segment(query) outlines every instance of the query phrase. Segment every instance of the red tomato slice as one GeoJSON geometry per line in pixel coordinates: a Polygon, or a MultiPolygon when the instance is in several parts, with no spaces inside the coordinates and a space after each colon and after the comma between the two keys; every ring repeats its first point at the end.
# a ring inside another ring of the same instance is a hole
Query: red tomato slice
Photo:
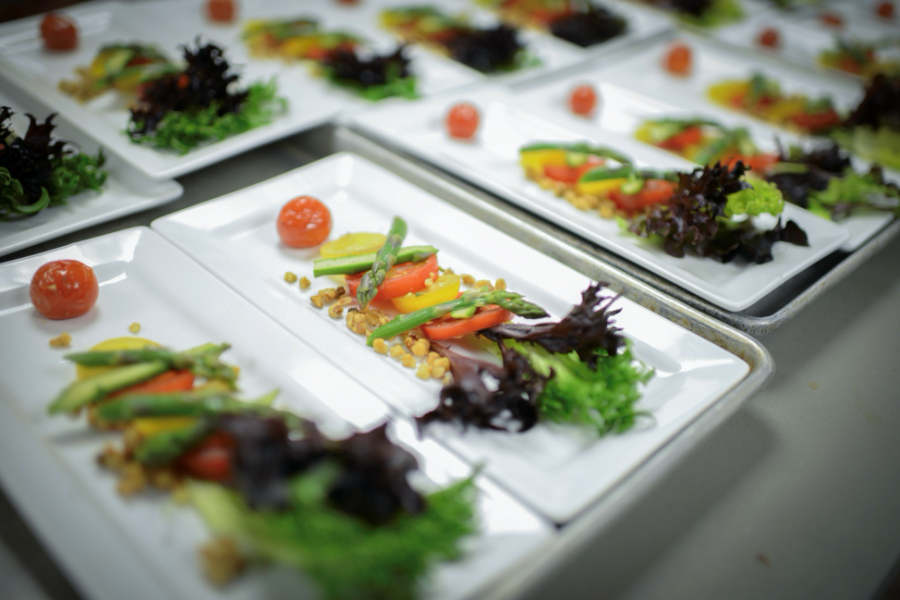
{"type": "Polygon", "coordinates": [[[512,313],[495,305],[489,305],[479,308],[472,317],[465,319],[457,319],[447,316],[442,317],[421,326],[422,331],[426,338],[434,341],[460,337],[467,334],[498,325],[512,319],[512,313]]]}
{"type": "Polygon", "coordinates": [[[177,462],[178,467],[191,477],[211,481],[225,481],[231,478],[233,456],[235,443],[231,436],[223,432],[215,432],[199,444],[180,457],[177,462]]]}
{"type": "Polygon", "coordinates": [[[703,138],[702,129],[698,126],[689,126],[682,131],[668,138],[659,144],[660,147],[671,150],[680,150],[688,146],[697,144],[701,142],[703,138]]]}
{"type": "Polygon", "coordinates": [[[640,211],[643,207],[667,201],[673,194],[676,188],[676,183],[665,180],[660,180],[650,179],[645,182],[641,191],[636,194],[626,194],[619,190],[614,190],[609,193],[609,198],[617,205],[619,209],[629,212],[640,211]]]}
{"type": "Polygon", "coordinates": [[[148,380],[113,393],[107,397],[113,398],[128,394],[138,393],[143,394],[153,394],[192,390],[194,381],[194,374],[189,370],[171,370],[160,374],[148,380]]]}
{"type": "Polygon", "coordinates": [[[575,167],[564,165],[544,165],[544,175],[549,178],[566,183],[575,184],[583,174],[595,167],[601,165],[606,161],[603,158],[595,156],[589,156],[585,164],[575,167]]]}
{"type": "Polygon", "coordinates": [[[760,172],[766,171],[768,168],[779,161],[779,157],[777,154],[765,153],[761,153],[750,156],[734,155],[726,157],[724,161],[729,168],[733,168],[738,161],[742,161],[744,165],[752,170],[760,172]]]}
{"type": "Polygon", "coordinates": [[[800,113],[790,118],[795,124],[811,132],[813,132],[831,127],[840,123],[841,117],[832,109],[810,114],[800,113]]]}
{"type": "MultiPolygon", "coordinates": [[[[399,297],[412,292],[417,292],[425,287],[425,282],[429,277],[431,273],[438,274],[438,263],[436,254],[419,263],[408,262],[396,265],[389,270],[386,277],[372,301],[381,301],[399,297]]],[[[345,281],[350,295],[354,297],[364,272],[359,274],[346,276],[345,281]]]]}

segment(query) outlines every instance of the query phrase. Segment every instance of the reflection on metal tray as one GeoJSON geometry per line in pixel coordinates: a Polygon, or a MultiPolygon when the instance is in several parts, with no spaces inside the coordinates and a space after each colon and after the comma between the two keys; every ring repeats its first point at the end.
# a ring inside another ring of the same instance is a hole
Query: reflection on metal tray
{"type": "MultiPolygon", "coordinates": [[[[412,172],[429,176],[433,180],[440,179],[445,187],[466,199],[464,208],[500,229],[518,236],[544,252],[587,274],[576,256],[560,256],[558,246],[573,247],[588,255],[582,259],[593,265],[605,263],[727,324],[753,335],[761,335],[771,332],[790,320],[810,303],[883,248],[900,233],[900,220],[893,221],[880,232],[852,253],[836,252],[822,259],[797,275],[758,302],[740,312],[732,312],[719,307],[654,274],[647,270],[502,199],[467,183],[455,176],[395,148],[387,149],[356,130],[340,127],[336,131],[336,143],[343,149],[355,151],[409,178],[412,172]]],[[[647,306],[650,298],[643,299],[642,289],[629,290],[642,296],[626,295],[647,306]]],[[[652,309],[670,318],[667,306],[663,303],[652,309]]]]}
{"type": "Polygon", "coordinates": [[[746,400],[758,391],[774,369],[771,355],[758,341],[687,305],[666,295],[634,276],[602,259],[598,253],[587,252],[577,239],[563,235],[553,227],[523,211],[506,206],[503,202],[440,175],[432,168],[385,150],[382,146],[347,128],[338,126],[334,135],[335,149],[352,151],[399,175],[424,190],[466,211],[485,222],[594,279],[607,282],[610,288],[734,354],[747,362],[750,368],[748,375],[669,442],[660,448],[640,466],[573,520],[560,528],[560,534],[543,557],[500,584],[492,591],[491,598],[518,597],[565,562],[582,547],[623,514],[632,503],[646,493],[703,439],[725,421],[746,400]]]}

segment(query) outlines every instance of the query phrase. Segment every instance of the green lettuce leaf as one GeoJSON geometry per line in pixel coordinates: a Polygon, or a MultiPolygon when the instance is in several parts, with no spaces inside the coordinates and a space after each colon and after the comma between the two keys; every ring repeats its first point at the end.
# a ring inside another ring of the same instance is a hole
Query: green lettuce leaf
{"type": "Polygon", "coordinates": [[[747,181],[753,186],[728,195],[724,211],[726,217],[745,214],[749,216],[756,216],[766,213],[778,216],[784,210],[784,199],[782,193],[775,184],[762,180],[748,177],[747,181]]]}

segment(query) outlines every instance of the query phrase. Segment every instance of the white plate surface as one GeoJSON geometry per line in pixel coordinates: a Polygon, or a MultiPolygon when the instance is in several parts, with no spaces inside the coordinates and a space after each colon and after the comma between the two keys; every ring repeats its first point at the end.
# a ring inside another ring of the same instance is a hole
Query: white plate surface
{"type": "MultiPolygon", "coordinates": [[[[410,226],[406,244],[435,244],[442,266],[488,279],[505,278],[510,289],[524,294],[558,318],[570,310],[589,281],[582,275],[357,156],[338,154],[255,186],[155,221],[155,228],[301,338],[313,339],[318,349],[333,357],[403,415],[420,415],[437,405],[439,382],[417,380],[413,371],[365,346],[362,336],[349,332],[343,318],[333,319],[308,301],[317,288],[334,286],[332,279],[322,276],[306,293],[282,280],[285,270],[310,277],[317,250],[292,250],[280,244],[273,223],[284,201],[302,193],[317,197],[329,206],[333,220],[332,237],[351,231],[386,231],[393,215],[401,215],[410,226]]],[[[652,412],[653,420],[625,434],[598,439],[595,433],[575,427],[539,425],[525,434],[470,431],[462,435],[455,426],[434,426],[426,431],[426,439],[436,437],[469,461],[486,463],[486,473],[529,505],[558,522],[566,522],[634,470],[747,374],[749,366],[738,358],[624,298],[617,302],[623,310],[616,320],[634,344],[635,354],[658,372],[645,390],[639,406],[652,412]]]]}
{"type": "Polygon", "coordinates": [[[481,186],[587,239],[623,256],[728,310],[737,311],[747,308],[804,269],[840,247],[849,234],[836,225],[792,205],[786,205],[784,219],[794,219],[809,235],[810,247],[779,243],[773,249],[774,260],[763,265],[725,264],[695,256],[671,257],[657,246],[621,230],[615,220],[602,219],[597,214],[579,210],[525,178],[518,161],[518,149],[528,143],[542,141],[589,141],[615,148],[634,158],[639,165],[667,168],[686,164],[679,157],[645,145],[627,136],[610,132],[601,135],[583,128],[575,129],[545,120],[516,107],[509,96],[494,91],[483,95],[445,96],[421,103],[405,111],[375,110],[354,119],[355,124],[383,139],[481,186]],[[462,99],[474,100],[482,114],[481,126],[475,141],[455,141],[447,136],[440,118],[450,106],[462,99]]]}
{"type": "MultiPolygon", "coordinates": [[[[223,591],[208,584],[202,577],[195,547],[209,536],[200,518],[190,509],[176,506],[159,494],[149,493],[125,500],[115,492],[115,479],[97,466],[94,457],[108,436],[90,431],[82,419],[46,415],[46,404],[73,378],[74,368],[60,357],[65,351],[48,347],[48,340],[66,330],[73,335],[73,349],[83,349],[106,338],[127,335],[130,322],[142,323],[141,335],[179,349],[210,341],[233,343],[224,359],[241,366],[242,389],[250,397],[278,387],[282,406],[316,419],[328,434],[343,435],[380,424],[389,412],[386,406],[332,362],[284,330],[155,233],[145,228],[134,228],[0,266],[0,405],[0,478],[22,512],[86,597],[98,600],[157,600],[164,598],[199,600],[314,597],[310,582],[286,568],[259,568],[223,591]],[[67,321],[49,321],[38,316],[29,302],[28,289],[32,273],[44,262],[62,258],[79,259],[95,268],[101,287],[99,303],[85,316],[67,321]]],[[[469,540],[466,560],[438,567],[425,596],[439,598],[478,596],[492,580],[536,551],[552,536],[546,524],[481,476],[478,485],[482,534],[469,540]]],[[[472,468],[434,442],[417,441],[412,425],[399,420],[392,426],[396,437],[420,458],[425,480],[441,485],[468,475],[472,468]]]]}
{"type": "MultiPolygon", "coordinates": [[[[670,102],[663,96],[652,97],[605,81],[600,70],[585,68],[576,75],[555,78],[551,81],[534,82],[514,87],[517,108],[564,125],[592,139],[600,140],[628,138],[628,145],[634,142],[633,133],[644,120],[665,117],[703,117],[712,119],[728,127],[746,127],[761,151],[777,153],[779,140],[783,146],[815,144],[808,140],[712,105],[697,106],[687,103],[670,102]],[[587,119],[573,114],[567,107],[567,99],[573,87],[587,82],[596,89],[600,99],[594,115],[587,119]]],[[[850,237],[841,247],[842,251],[853,252],[893,220],[893,215],[883,212],[870,212],[857,214],[837,223],[848,231],[850,237]]],[[[642,143],[641,158],[657,166],[690,169],[696,165],[673,154],[642,143]]],[[[866,171],[870,164],[851,156],[855,170],[866,171]]],[[[888,171],[887,176],[892,180],[898,179],[895,173],[888,171]]]]}
{"type": "MultiPolygon", "coordinates": [[[[34,97],[42,100],[104,146],[151,177],[164,178],[179,176],[272,141],[325,123],[341,110],[358,110],[370,103],[313,75],[305,65],[288,65],[279,61],[251,59],[240,37],[240,25],[221,26],[207,22],[202,14],[200,1],[171,1],[124,4],[116,3],[89,3],[66,10],[75,20],[80,32],[80,45],[74,52],[52,53],[43,50],[38,34],[39,17],[25,19],[0,26],[0,76],[34,97]],[[106,43],[136,41],[155,44],[172,59],[181,59],[180,46],[193,43],[197,35],[223,46],[230,64],[242,73],[240,86],[277,77],[280,95],[288,100],[288,111],[269,124],[221,141],[202,146],[184,155],[132,143],[124,133],[129,117],[126,104],[120,95],[109,92],[83,105],[57,90],[60,79],[72,79],[75,67],[89,64],[99,48],[106,43]]],[[[421,78],[421,93],[426,94],[480,80],[466,69],[462,72],[444,63],[450,62],[426,57],[415,62],[421,78]]],[[[278,6],[256,4],[260,8],[254,13],[252,4],[246,10],[247,16],[265,16],[278,6]]],[[[287,14],[318,14],[324,10],[295,8],[287,14]]],[[[323,19],[323,26],[329,26],[330,21],[323,19]]]]}
{"type": "MultiPolygon", "coordinates": [[[[32,217],[0,221],[0,256],[11,253],[59,236],[100,223],[166,203],[181,196],[184,189],[175,181],[152,181],[127,164],[106,152],[107,162],[105,168],[109,173],[106,184],[99,192],[88,191],[71,198],[66,205],[46,209],[32,217]]],[[[10,106],[16,114],[13,118],[14,128],[19,135],[24,135],[29,124],[25,113],[33,113],[40,123],[51,113],[42,104],[29,101],[21,101],[22,95],[11,96],[6,90],[0,90],[0,106],[10,106]]],[[[82,152],[96,153],[99,145],[87,136],[73,128],[61,118],[57,117],[54,121],[58,125],[54,130],[54,137],[74,142],[82,152]]]]}

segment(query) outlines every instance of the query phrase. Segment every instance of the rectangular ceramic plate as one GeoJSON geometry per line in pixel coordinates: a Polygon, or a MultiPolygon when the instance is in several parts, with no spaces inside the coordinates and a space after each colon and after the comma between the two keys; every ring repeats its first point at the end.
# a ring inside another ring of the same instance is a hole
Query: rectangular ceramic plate
{"type": "MultiPolygon", "coordinates": [[[[314,597],[310,582],[287,568],[258,568],[223,591],[208,584],[201,575],[196,546],[210,536],[193,510],[180,507],[151,492],[125,500],[115,492],[115,478],[98,467],[93,457],[111,437],[89,429],[83,419],[46,415],[46,405],[73,378],[74,368],[61,357],[66,351],[49,347],[48,340],[67,330],[73,337],[73,349],[81,350],[109,337],[127,336],[130,322],[141,323],[141,335],[180,350],[210,341],[232,343],[225,360],[241,366],[241,388],[248,398],[279,387],[281,406],[316,419],[330,436],[346,435],[356,429],[369,429],[383,422],[389,409],[370,392],[345,374],[341,368],[283,329],[155,233],[145,228],[133,228],[0,266],[0,406],[0,476],[6,490],[85,596],[97,600],[157,600],[164,598],[199,600],[314,597]],[[101,285],[99,302],[88,314],[76,319],[51,322],[39,316],[30,305],[28,289],[33,272],[44,262],[64,258],[80,260],[93,267],[101,285]]],[[[550,539],[549,526],[482,477],[478,481],[481,534],[467,542],[468,553],[462,562],[438,566],[425,596],[439,598],[478,597],[510,567],[531,555],[550,539]]],[[[392,425],[395,437],[419,457],[426,485],[442,485],[470,474],[471,467],[434,442],[418,441],[410,424],[399,419],[392,425]]]]}
{"type": "MultiPolygon", "coordinates": [[[[184,190],[175,181],[155,181],[146,177],[129,165],[107,153],[107,162],[105,168],[109,173],[106,185],[98,192],[87,191],[69,199],[66,205],[49,208],[31,217],[0,221],[0,256],[11,253],[59,236],[100,223],[166,203],[180,197],[184,190]]],[[[13,118],[14,131],[23,136],[29,127],[26,113],[33,113],[41,123],[51,113],[42,104],[29,101],[22,101],[23,94],[10,95],[8,90],[1,90],[0,95],[0,106],[9,106],[16,113],[13,118]]],[[[54,130],[54,138],[73,142],[81,152],[95,154],[98,148],[97,144],[87,136],[76,130],[62,119],[58,118],[53,121],[59,126],[54,130]]]]}
{"type": "Polygon", "coordinates": [[[896,24],[870,16],[848,7],[831,6],[812,10],[807,10],[794,14],[781,12],[772,9],[760,11],[742,22],[720,28],[712,32],[713,36],[723,42],[743,48],[759,51],[789,61],[852,78],[859,78],[850,73],[825,66],[819,62],[820,53],[834,48],[838,38],[850,41],[871,42],[893,39],[893,46],[878,50],[878,56],[883,60],[900,61],[900,33],[896,24]],[[780,43],[775,50],[758,44],[759,36],[767,29],[772,29],[778,33],[780,43]],[[826,26],[821,19],[821,13],[838,14],[844,20],[841,27],[826,26]]]}
{"type": "Polygon", "coordinates": [[[686,163],[680,158],[613,132],[594,137],[589,130],[569,127],[545,120],[518,108],[512,97],[494,90],[480,95],[444,96],[421,103],[404,111],[375,110],[354,118],[354,124],[384,140],[482,187],[644,267],[723,308],[738,311],[749,306],[816,261],[839,248],[849,235],[839,227],[793,205],[786,205],[784,218],[795,220],[809,235],[810,247],[779,243],[773,249],[774,260],[763,265],[725,264],[696,256],[672,257],[657,246],[621,230],[615,220],[603,219],[596,214],[579,210],[525,178],[518,160],[518,149],[528,143],[544,141],[589,141],[617,149],[634,158],[639,165],[660,168],[677,167],[686,163]],[[457,141],[447,137],[441,117],[451,105],[463,99],[475,101],[481,112],[481,126],[474,141],[457,141]]]}
{"type": "MultiPolygon", "coordinates": [[[[74,19],[80,33],[79,47],[73,52],[53,53],[44,50],[38,35],[39,16],[0,25],[0,76],[32,96],[40,99],[110,151],[153,178],[175,177],[217,162],[258,146],[326,122],[341,110],[359,109],[369,103],[313,75],[305,65],[289,65],[276,61],[251,59],[240,41],[240,26],[215,26],[202,17],[201,2],[172,2],[130,3],[90,3],[65,11],[74,19]],[[126,100],[120,94],[109,92],[83,105],[56,89],[60,80],[73,78],[75,68],[89,64],[100,47],[107,43],[136,41],[155,44],[172,59],[182,59],[181,45],[192,43],[198,38],[223,45],[229,63],[242,74],[241,85],[277,78],[280,95],[288,100],[288,111],[269,124],[215,143],[204,145],[184,155],[132,143],[124,133],[129,117],[126,100]]],[[[479,80],[472,74],[450,68],[441,61],[422,59],[420,92],[425,94],[479,80]]]]}
{"type": "MultiPolygon", "coordinates": [[[[606,140],[613,134],[633,138],[633,133],[644,120],[667,117],[701,117],[714,120],[728,127],[746,127],[762,152],[779,152],[779,143],[784,147],[816,144],[811,141],[776,129],[760,122],[710,104],[701,105],[668,101],[666,96],[649,96],[606,81],[602,74],[602,63],[590,62],[576,75],[568,75],[513,87],[517,107],[549,120],[560,123],[593,139],[606,140]],[[568,109],[567,100],[572,88],[584,82],[594,87],[600,98],[596,112],[588,119],[575,115],[568,109]]],[[[855,214],[837,224],[848,231],[850,237],[841,247],[841,251],[854,251],[884,228],[894,218],[889,212],[872,212],[855,214]]],[[[668,158],[656,157],[654,163],[689,169],[698,166],[667,152],[668,158]]],[[[868,170],[869,164],[852,156],[854,168],[860,171],[868,170]]],[[[896,173],[888,172],[889,178],[897,180],[896,173]]],[[[656,152],[657,148],[646,146],[656,152]]]]}
{"type": "MultiPolygon", "coordinates": [[[[584,276],[357,156],[343,152],[271,180],[155,221],[152,226],[301,338],[313,340],[317,348],[346,366],[347,370],[403,415],[421,415],[437,405],[440,383],[416,379],[414,371],[366,346],[362,337],[349,331],[343,317],[334,320],[308,300],[317,289],[336,285],[329,277],[318,278],[307,292],[283,281],[286,270],[312,278],[312,262],[318,251],[290,249],[280,243],[274,227],[277,213],[286,200],[303,193],[321,199],[330,209],[333,221],[332,238],[351,231],[386,231],[394,214],[404,217],[410,229],[405,244],[431,244],[439,248],[440,265],[480,278],[505,278],[509,289],[520,292],[558,318],[568,312],[588,283],[584,276]]],[[[540,425],[525,434],[471,431],[462,434],[454,427],[435,426],[426,430],[426,439],[436,437],[468,460],[485,464],[486,473],[536,510],[558,522],[570,520],[678,434],[680,430],[746,376],[749,366],[738,358],[624,298],[616,303],[623,309],[616,322],[633,342],[636,355],[658,372],[645,389],[639,405],[652,413],[653,419],[627,433],[598,439],[594,432],[571,426],[540,425]]]]}

